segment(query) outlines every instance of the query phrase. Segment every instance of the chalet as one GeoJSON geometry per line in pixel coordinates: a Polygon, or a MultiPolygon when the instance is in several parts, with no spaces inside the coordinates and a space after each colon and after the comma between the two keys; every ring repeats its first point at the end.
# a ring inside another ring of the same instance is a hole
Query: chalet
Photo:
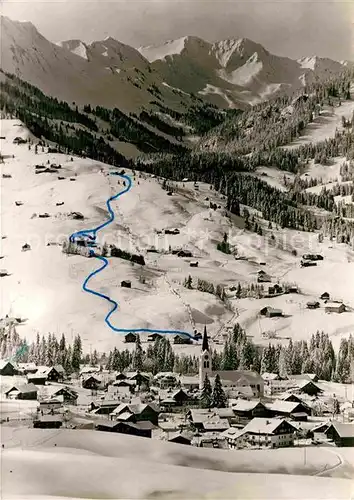
{"type": "Polygon", "coordinates": [[[98,389],[101,385],[102,384],[101,379],[94,375],[88,375],[88,377],[84,378],[82,381],[82,387],[86,389],[94,390],[98,390],[98,389]]]}
{"type": "Polygon", "coordinates": [[[148,389],[150,385],[150,375],[146,373],[140,372],[128,372],[127,375],[127,379],[132,382],[134,382],[135,386],[140,387],[138,388],[144,389],[142,388],[148,389]]]}
{"type": "Polygon", "coordinates": [[[0,277],[4,277],[9,276],[9,272],[5,269],[1,269],[0,272],[0,277]]]}
{"type": "Polygon", "coordinates": [[[189,265],[191,266],[189,267],[196,268],[200,265],[199,264],[198,261],[191,261],[189,265]]]}
{"type": "Polygon", "coordinates": [[[116,388],[117,392],[121,394],[129,395],[134,393],[135,391],[135,385],[136,385],[134,381],[124,380],[115,380],[117,381],[113,382],[112,387],[116,388]]]}
{"type": "Polygon", "coordinates": [[[258,400],[250,400],[252,401],[244,400],[238,400],[236,405],[232,406],[232,409],[236,417],[240,417],[246,419],[251,419],[257,417],[266,417],[271,416],[271,412],[267,409],[265,405],[258,400]]]}
{"type": "Polygon", "coordinates": [[[269,306],[266,306],[260,310],[260,314],[263,316],[270,317],[268,318],[278,317],[282,317],[283,315],[283,314],[282,310],[273,308],[269,306]]]}
{"type": "Polygon", "coordinates": [[[199,389],[199,383],[200,385],[199,376],[183,375],[182,374],[179,378],[181,384],[184,389],[191,391],[195,391],[199,389]]]}
{"type": "Polygon", "coordinates": [[[325,292],[321,294],[320,299],[326,301],[330,300],[330,294],[327,292],[325,292]]]}
{"type": "Polygon", "coordinates": [[[34,420],[33,425],[34,428],[38,428],[51,429],[55,428],[56,429],[60,428],[62,426],[63,422],[61,417],[57,415],[44,415],[34,420]]]}
{"type": "Polygon", "coordinates": [[[13,140],[13,144],[18,144],[16,145],[23,144],[27,143],[27,141],[21,137],[15,137],[13,140]]]}
{"type": "Polygon", "coordinates": [[[47,377],[48,376],[35,373],[33,373],[27,375],[27,382],[30,383],[37,385],[45,385],[47,380],[47,377]]]}
{"type": "Polygon", "coordinates": [[[176,228],[172,229],[165,229],[164,233],[166,234],[175,235],[176,235],[180,234],[180,230],[176,228]]]}
{"type": "Polygon", "coordinates": [[[325,312],[328,313],[342,313],[346,311],[346,307],[343,303],[331,302],[326,302],[325,307],[325,312]]]}
{"type": "Polygon", "coordinates": [[[111,420],[127,421],[138,422],[144,421],[148,421],[157,426],[158,424],[158,418],[160,411],[159,407],[155,403],[145,404],[128,404],[122,403],[117,406],[110,414],[111,420]]]}
{"type": "Polygon", "coordinates": [[[55,410],[56,410],[60,409],[63,405],[63,400],[62,396],[57,398],[52,398],[41,400],[39,406],[39,410],[42,412],[49,412],[53,414],[55,410]]]}
{"type": "Polygon", "coordinates": [[[316,309],[320,307],[320,303],[317,301],[309,301],[308,303],[307,301],[306,307],[309,309],[316,309]]]}
{"type": "Polygon", "coordinates": [[[12,388],[5,392],[5,396],[9,399],[30,400],[36,400],[37,398],[38,389],[37,388],[34,384],[30,383],[31,384],[19,384],[12,387],[12,388]]]}
{"type": "Polygon", "coordinates": [[[96,430],[110,432],[114,432],[124,434],[150,438],[152,437],[152,430],[156,428],[152,423],[148,421],[134,422],[127,422],[107,420],[99,423],[95,426],[96,430]]]}
{"type": "Polygon", "coordinates": [[[258,270],[257,282],[260,283],[266,283],[271,282],[271,278],[265,271],[261,270],[259,272],[258,270]]]}
{"type": "Polygon", "coordinates": [[[64,403],[74,405],[76,405],[78,397],[78,394],[72,389],[70,389],[66,387],[50,386],[46,386],[45,391],[46,397],[53,398],[63,397],[62,398],[64,403]]]}
{"type": "Polygon", "coordinates": [[[182,406],[191,400],[191,398],[187,392],[182,389],[177,389],[177,390],[169,392],[168,390],[166,393],[160,393],[160,403],[163,408],[176,407],[180,407],[182,406]]]}
{"type": "Polygon", "coordinates": [[[191,338],[186,335],[178,334],[174,336],[174,341],[173,339],[174,344],[190,344],[192,343],[191,338]]]}
{"type": "Polygon", "coordinates": [[[188,250],[180,250],[177,254],[178,257],[193,257],[192,252],[188,250]]]}
{"type": "Polygon", "coordinates": [[[131,288],[131,281],[129,280],[124,280],[122,281],[121,282],[121,287],[127,288],[131,288]]]}
{"type": "Polygon", "coordinates": [[[46,212],[38,214],[38,217],[41,218],[49,218],[50,216],[50,214],[46,212]]]}
{"type": "Polygon", "coordinates": [[[344,447],[354,447],[354,423],[346,423],[332,422],[331,424],[325,432],[326,436],[334,442],[337,446],[344,447]]]}
{"type": "Polygon", "coordinates": [[[80,212],[74,211],[69,214],[69,217],[74,220],[82,220],[84,219],[84,215],[80,212]]]}
{"type": "Polygon", "coordinates": [[[12,376],[16,375],[20,372],[19,371],[15,363],[5,360],[0,360],[0,375],[5,376],[12,376]]]}
{"type": "Polygon", "coordinates": [[[63,365],[54,365],[56,366],[49,367],[43,366],[38,368],[37,374],[43,375],[47,375],[47,380],[53,382],[58,382],[63,381],[65,374],[64,370],[62,366],[63,365]]]}
{"type": "Polygon", "coordinates": [[[275,417],[279,416],[291,418],[293,414],[302,413],[309,415],[311,415],[311,409],[306,405],[302,403],[291,402],[279,400],[273,401],[275,402],[265,404],[266,408],[271,412],[271,415],[275,417]]]}
{"type": "Polygon", "coordinates": [[[168,439],[169,442],[178,444],[191,445],[191,443],[193,439],[193,433],[186,431],[179,431],[170,435],[168,439]]]}
{"type": "Polygon", "coordinates": [[[323,392],[313,381],[309,380],[300,380],[302,381],[298,381],[298,387],[301,393],[304,393],[311,396],[318,396],[319,393],[323,392]]]}
{"type": "Polygon", "coordinates": [[[300,263],[301,267],[310,267],[317,266],[317,263],[315,261],[307,260],[302,259],[300,263]]]}
{"type": "Polygon", "coordinates": [[[221,432],[231,427],[227,418],[221,418],[218,412],[218,409],[190,409],[187,414],[187,418],[194,427],[201,432],[221,432]]]}
{"type": "Polygon", "coordinates": [[[158,372],[154,377],[153,381],[154,385],[155,385],[161,389],[166,389],[173,388],[177,387],[178,383],[178,377],[176,373],[172,372],[158,372]]]}
{"type": "Polygon", "coordinates": [[[108,415],[112,413],[116,408],[120,406],[121,402],[117,400],[104,400],[102,401],[92,402],[90,406],[90,411],[96,415],[108,415]]]}
{"type": "Polygon", "coordinates": [[[22,251],[27,251],[31,250],[31,246],[30,245],[26,243],[26,245],[25,243],[22,247],[22,251]]]}
{"type": "Polygon", "coordinates": [[[296,429],[294,426],[283,419],[269,418],[253,418],[242,430],[238,430],[235,428],[230,428],[221,435],[226,438],[226,440],[230,448],[258,447],[259,448],[276,448],[293,446],[296,429]]]}
{"type": "Polygon", "coordinates": [[[128,378],[127,375],[121,372],[120,372],[116,374],[115,379],[118,380],[126,380],[128,378]]]}
{"type": "Polygon", "coordinates": [[[124,337],[125,344],[126,343],[135,343],[137,339],[137,334],[136,334],[132,332],[128,332],[124,337]]]}
{"type": "Polygon", "coordinates": [[[15,205],[18,206],[22,206],[23,204],[23,202],[21,201],[15,201],[15,205]]]}

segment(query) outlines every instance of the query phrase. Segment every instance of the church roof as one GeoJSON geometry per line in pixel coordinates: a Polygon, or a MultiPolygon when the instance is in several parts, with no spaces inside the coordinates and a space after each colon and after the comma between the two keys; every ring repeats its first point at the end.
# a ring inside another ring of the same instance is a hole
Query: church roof
{"type": "Polygon", "coordinates": [[[204,330],[202,345],[202,352],[207,351],[209,351],[208,336],[207,337],[206,327],[204,330]]]}

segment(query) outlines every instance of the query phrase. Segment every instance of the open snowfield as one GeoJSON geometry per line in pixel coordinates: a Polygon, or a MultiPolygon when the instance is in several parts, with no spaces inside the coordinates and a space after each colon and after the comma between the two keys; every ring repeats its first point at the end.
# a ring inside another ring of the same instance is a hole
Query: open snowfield
{"type": "MultiPolygon", "coordinates": [[[[352,285],[354,281],[354,254],[348,247],[330,242],[318,243],[317,235],[273,228],[265,231],[263,237],[245,231],[239,218],[228,219],[223,208],[210,211],[208,198],[223,207],[225,202],[207,185],[199,184],[199,191],[195,190],[191,182],[175,183],[176,193],[169,197],[155,178],[137,174],[130,192],[113,204],[116,216],[115,222],[99,234],[98,239],[144,255],[147,266],[141,268],[121,259],[111,258],[109,267],[89,282],[93,288],[114,298],[121,305],[112,318],[116,327],[200,330],[206,325],[212,337],[238,320],[257,341],[264,342],[261,333],[270,330],[279,332],[279,337],[307,338],[318,329],[325,329],[337,344],[342,336],[354,331],[354,312],[326,315],[323,309],[312,311],[305,309],[306,302],[316,298],[325,291],[354,308],[352,285]],[[285,281],[298,284],[302,293],[266,299],[232,299],[228,308],[216,296],[183,287],[183,281],[189,275],[226,286],[256,283],[260,261],[267,264],[261,267],[272,276],[272,283],[285,281]],[[238,260],[217,250],[216,245],[226,231],[229,235],[229,241],[246,260],[238,260]],[[300,269],[300,256],[308,251],[322,253],[326,259],[313,268],[300,269]],[[283,308],[285,318],[259,320],[259,310],[266,305],[283,308]],[[169,248],[186,248],[192,251],[193,258],[181,258],[168,253],[169,248]],[[178,227],[181,232],[177,235],[158,234],[165,229],[178,227]],[[121,289],[120,282],[124,279],[132,280],[132,289],[121,289]],[[147,253],[146,249],[153,246],[165,253],[147,253]],[[199,268],[189,267],[191,259],[199,262],[199,268]],[[271,242],[270,233],[276,237],[271,242]],[[291,253],[297,251],[297,258],[291,253]]],[[[99,265],[95,260],[77,256],[68,256],[62,253],[60,246],[47,246],[48,242],[61,242],[75,231],[94,227],[108,218],[105,200],[123,189],[122,181],[108,174],[111,167],[92,160],[45,153],[39,147],[37,155],[25,145],[15,145],[11,142],[17,136],[27,137],[29,132],[16,120],[2,120],[1,135],[6,137],[0,146],[5,159],[0,174],[10,174],[12,178],[1,178],[2,195],[1,266],[9,275],[1,278],[1,286],[4,291],[1,306],[1,317],[7,314],[28,319],[18,330],[30,340],[39,332],[66,333],[69,338],[79,332],[87,349],[89,344],[101,351],[115,346],[122,347],[123,337],[109,330],[103,321],[110,308],[106,302],[82,291],[81,286],[86,276],[99,265]],[[63,165],[59,172],[35,174],[34,164],[45,164],[49,162],[63,165]],[[86,220],[73,220],[67,217],[72,210],[81,212],[86,220]],[[21,251],[25,243],[31,244],[31,251],[21,251]],[[49,213],[50,218],[38,218],[45,212],[49,213]],[[15,201],[24,203],[17,207],[15,201]]],[[[185,352],[199,352],[199,346],[175,346],[185,352]]],[[[275,173],[273,182],[281,182],[279,173],[275,173]]]]}
{"type": "MultiPolygon", "coordinates": [[[[287,149],[294,149],[302,145],[323,141],[328,138],[335,136],[336,129],[341,130],[342,128],[342,115],[348,120],[351,120],[354,109],[354,101],[351,100],[347,101],[343,101],[339,107],[327,107],[322,111],[320,115],[315,118],[314,121],[307,126],[303,134],[289,145],[284,147],[287,149]]],[[[352,86],[351,92],[354,90],[352,86]]]]}
{"type": "Polygon", "coordinates": [[[121,435],[109,435],[96,431],[44,430],[2,427],[1,440],[5,447],[2,451],[2,498],[98,498],[102,499],[135,498],[246,498],[260,499],[285,498],[341,499],[350,498],[353,492],[351,480],[345,478],[352,477],[353,451],[323,448],[310,448],[306,450],[306,462],[303,448],[263,451],[207,450],[121,435]],[[319,476],[336,474],[337,479],[319,476]]]}

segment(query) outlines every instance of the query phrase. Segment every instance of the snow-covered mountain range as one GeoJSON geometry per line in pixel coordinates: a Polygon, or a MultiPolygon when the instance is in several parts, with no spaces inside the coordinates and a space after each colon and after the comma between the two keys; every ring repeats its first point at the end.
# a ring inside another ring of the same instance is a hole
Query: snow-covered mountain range
{"type": "Polygon", "coordinates": [[[159,46],[147,46],[136,49],[109,37],[104,40],[88,44],[78,40],[69,40],[55,44],[43,37],[31,23],[15,21],[1,16],[1,69],[15,74],[49,94],[71,102],[98,104],[110,107],[116,106],[126,110],[136,110],[148,105],[157,96],[150,90],[153,86],[166,106],[187,105],[191,94],[222,107],[246,107],[284,92],[292,92],[315,80],[326,78],[332,74],[341,72],[346,66],[347,62],[339,62],[314,56],[296,60],[271,54],[261,45],[245,38],[225,40],[213,43],[191,36],[169,41],[159,46]]]}

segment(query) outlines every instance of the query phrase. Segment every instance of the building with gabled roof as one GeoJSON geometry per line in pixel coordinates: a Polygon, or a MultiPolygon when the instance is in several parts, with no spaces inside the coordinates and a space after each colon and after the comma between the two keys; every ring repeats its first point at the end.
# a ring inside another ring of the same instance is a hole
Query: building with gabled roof
{"type": "Polygon", "coordinates": [[[230,448],[242,448],[246,447],[257,448],[276,448],[293,446],[296,429],[293,425],[283,419],[271,418],[254,418],[241,430],[230,428],[220,435],[225,438],[230,448]]]}
{"type": "Polygon", "coordinates": [[[31,383],[27,384],[21,384],[15,385],[8,390],[5,394],[7,398],[11,399],[28,400],[36,400],[38,391],[37,387],[34,384],[31,383]]]}

